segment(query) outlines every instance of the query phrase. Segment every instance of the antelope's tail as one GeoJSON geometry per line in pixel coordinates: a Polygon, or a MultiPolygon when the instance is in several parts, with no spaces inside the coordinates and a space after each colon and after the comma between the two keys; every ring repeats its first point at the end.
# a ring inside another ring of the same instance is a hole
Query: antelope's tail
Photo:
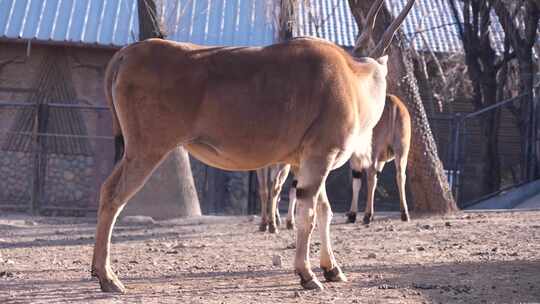
{"type": "Polygon", "coordinates": [[[116,163],[122,158],[124,151],[124,137],[121,128],[114,102],[114,87],[120,64],[123,58],[120,54],[122,52],[118,51],[112,58],[107,66],[104,81],[105,94],[106,98],[112,117],[112,123],[114,140],[115,150],[114,162],[116,163]]]}

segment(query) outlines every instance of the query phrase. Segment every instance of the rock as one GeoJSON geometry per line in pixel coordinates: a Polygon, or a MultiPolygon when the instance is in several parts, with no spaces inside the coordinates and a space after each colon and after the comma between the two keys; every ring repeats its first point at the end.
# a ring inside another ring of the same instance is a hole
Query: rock
{"type": "Polygon", "coordinates": [[[121,218],[120,223],[125,224],[148,225],[155,224],[155,220],[151,217],[147,216],[126,216],[121,218]]]}
{"type": "Polygon", "coordinates": [[[274,255],[272,258],[272,262],[273,266],[280,267],[282,267],[282,257],[279,255],[274,255]]]}
{"type": "Polygon", "coordinates": [[[452,225],[452,223],[450,222],[445,222],[445,226],[447,227],[451,227],[452,225]]]}
{"type": "Polygon", "coordinates": [[[78,190],[76,191],[75,191],[74,195],[76,200],[78,200],[82,199],[84,195],[82,191],[78,190]]]}
{"type": "Polygon", "coordinates": [[[413,250],[413,248],[411,247],[407,247],[406,250],[408,252],[412,252],[413,250]]]}
{"type": "Polygon", "coordinates": [[[189,246],[185,243],[182,243],[178,244],[172,247],[174,249],[179,249],[186,248],[189,246]]]}
{"type": "Polygon", "coordinates": [[[367,257],[369,259],[376,259],[377,257],[375,253],[369,253],[367,257]]]}
{"type": "Polygon", "coordinates": [[[433,227],[431,225],[427,224],[423,225],[421,227],[426,230],[431,230],[433,227]]]}
{"type": "Polygon", "coordinates": [[[422,246],[418,246],[417,249],[419,251],[425,251],[425,248],[422,246]]]}
{"type": "Polygon", "coordinates": [[[64,171],[63,175],[64,179],[68,181],[72,181],[75,177],[75,174],[69,171],[64,171]]]}
{"type": "Polygon", "coordinates": [[[0,278],[10,278],[14,276],[14,273],[9,271],[0,271],[0,278]]]}
{"type": "Polygon", "coordinates": [[[295,291],[294,296],[296,298],[301,298],[302,296],[300,292],[299,291],[295,291]]]}
{"type": "Polygon", "coordinates": [[[26,225],[31,226],[35,226],[38,224],[34,221],[30,220],[25,220],[24,223],[26,225]]]}
{"type": "Polygon", "coordinates": [[[94,172],[95,171],[91,168],[88,168],[84,169],[84,174],[87,176],[91,176],[94,172]]]}
{"type": "Polygon", "coordinates": [[[439,286],[434,284],[417,283],[413,283],[412,286],[413,288],[418,289],[428,290],[431,289],[435,289],[439,288],[439,286]]]}
{"type": "Polygon", "coordinates": [[[396,285],[382,284],[383,285],[379,285],[378,288],[379,289],[398,289],[400,288],[396,285]]]}

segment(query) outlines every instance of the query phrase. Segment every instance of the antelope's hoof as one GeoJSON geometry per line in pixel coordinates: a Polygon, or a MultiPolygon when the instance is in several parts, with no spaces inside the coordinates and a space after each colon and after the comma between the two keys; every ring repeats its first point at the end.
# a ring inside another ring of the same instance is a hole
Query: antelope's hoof
{"type": "Polygon", "coordinates": [[[373,217],[372,214],[366,214],[363,219],[363,224],[367,225],[371,223],[369,222],[371,222],[373,217]]]}
{"type": "Polygon", "coordinates": [[[316,277],[314,277],[310,280],[306,281],[301,277],[301,285],[304,289],[309,290],[321,291],[324,289],[322,284],[320,282],[316,277]]]}
{"type": "Polygon", "coordinates": [[[401,220],[407,222],[411,221],[410,220],[409,214],[406,212],[402,211],[401,214],[401,220]]]}
{"type": "Polygon", "coordinates": [[[337,266],[332,269],[327,271],[327,270],[323,268],[323,273],[325,278],[327,282],[347,282],[347,278],[346,277],[338,266],[337,266]]]}
{"type": "Polygon", "coordinates": [[[269,233],[276,234],[280,231],[279,230],[275,225],[271,224],[268,227],[268,229],[269,233]]]}
{"type": "Polygon", "coordinates": [[[294,230],[295,228],[295,223],[291,220],[287,220],[286,226],[288,230],[294,230]]]}
{"type": "Polygon", "coordinates": [[[259,231],[262,232],[266,232],[267,228],[268,228],[268,224],[264,223],[261,223],[259,226],[259,231]]]}
{"type": "Polygon", "coordinates": [[[101,290],[104,292],[120,293],[124,293],[127,291],[126,290],[123,284],[114,276],[113,276],[109,278],[103,278],[105,279],[99,278],[99,279],[101,290]]]}
{"type": "Polygon", "coordinates": [[[347,219],[346,223],[354,223],[356,222],[357,214],[356,212],[349,212],[345,215],[347,216],[347,219]]]}

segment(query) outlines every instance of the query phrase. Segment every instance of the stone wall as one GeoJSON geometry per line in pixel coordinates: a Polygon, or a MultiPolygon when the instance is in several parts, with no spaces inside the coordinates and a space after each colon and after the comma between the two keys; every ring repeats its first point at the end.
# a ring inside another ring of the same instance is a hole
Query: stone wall
{"type": "Polygon", "coordinates": [[[19,202],[23,204],[29,204],[31,199],[32,192],[33,186],[32,188],[33,161],[31,153],[6,151],[0,151],[0,204],[15,204],[19,202]]]}
{"type": "MultiPolygon", "coordinates": [[[[43,208],[61,205],[72,208],[86,208],[95,205],[94,200],[96,192],[94,185],[95,173],[95,163],[94,158],[89,156],[70,155],[48,154],[44,174],[41,179],[42,183],[42,192],[39,198],[43,208]]],[[[34,154],[25,152],[0,151],[0,189],[0,204],[21,204],[21,206],[30,204],[32,198],[34,170],[35,166],[34,154]]]]}
{"type": "Polygon", "coordinates": [[[53,154],[47,155],[47,164],[45,177],[43,185],[43,193],[42,200],[52,205],[68,202],[70,207],[75,208],[83,208],[87,207],[91,204],[97,190],[93,185],[95,170],[95,164],[94,157],[90,156],[53,154]]]}

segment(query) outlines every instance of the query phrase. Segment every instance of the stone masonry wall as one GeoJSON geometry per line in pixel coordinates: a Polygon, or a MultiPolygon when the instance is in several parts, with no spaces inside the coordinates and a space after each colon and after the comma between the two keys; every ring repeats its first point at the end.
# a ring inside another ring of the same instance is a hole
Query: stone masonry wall
{"type": "MultiPolygon", "coordinates": [[[[93,186],[94,172],[94,158],[88,156],[72,155],[50,154],[47,157],[47,165],[43,182],[43,190],[39,198],[40,202],[45,204],[42,207],[57,205],[62,203],[69,202],[69,207],[80,208],[86,207],[93,198],[96,191],[93,186]]],[[[22,205],[30,203],[32,197],[34,168],[34,155],[26,152],[0,151],[0,162],[2,166],[0,168],[0,203],[9,204],[13,204],[18,203],[22,205]]]]}

